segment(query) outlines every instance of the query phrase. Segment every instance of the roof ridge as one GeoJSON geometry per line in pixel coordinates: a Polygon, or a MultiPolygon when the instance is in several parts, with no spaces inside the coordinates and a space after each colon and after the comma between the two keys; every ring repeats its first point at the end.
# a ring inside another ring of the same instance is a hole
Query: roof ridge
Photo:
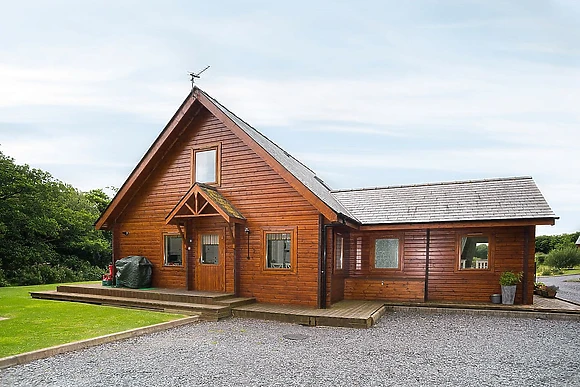
{"type": "Polygon", "coordinates": [[[466,180],[462,180],[439,182],[425,183],[402,185],[397,185],[377,187],[369,187],[348,189],[344,189],[332,190],[331,193],[349,192],[358,191],[364,191],[379,190],[399,188],[419,187],[434,186],[461,184],[466,184],[486,182],[503,181],[532,180],[532,176],[513,176],[515,177],[494,178],[480,179],[466,180]]]}
{"type": "Polygon", "coordinates": [[[197,87],[198,90],[204,94],[204,95],[212,100],[225,110],[226,110],[258,134],[265,139],[275,146],[286,155],[290,157],[307,169],[315,175],[316,175],[315,171],[314,171],[295,157],[265,135],[236,114],[229,109],[224,105],[222,104],[216,99],[203,90],[197,87]]]}

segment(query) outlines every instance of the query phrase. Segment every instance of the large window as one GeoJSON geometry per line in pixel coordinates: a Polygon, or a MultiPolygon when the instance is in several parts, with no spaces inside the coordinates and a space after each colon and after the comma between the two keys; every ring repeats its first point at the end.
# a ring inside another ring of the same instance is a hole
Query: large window
{"type": "Polygon", "coordinates": [[[209,148],[193,150],[192,165],[193,163],[193,182],[207,183],[212,184],[219,184],[220,165],[220,146],[218,145],[209,148]]]}
{"type": "Polygon", "coordinates": [[[490,268],[489,236],[478,234],[469,234],[460,236],[459,241],[459,250],[460,254],[459,265],[460,270],[470,269],[479,270],[486,270],[490,268]]]}
{"type": "Polygon", "coordinates": [[[219,264],[219,235],[215,234],[205,234],[201,236],[201,264],[211,264],[215,265],[219,264]]]}
{"type": "Polygon", "coordinates": [[[342,270],[343,268],[344,252],[344,239],[342,235],[338,234],[336,234],[335,245],[335,269],[338,270],[342,270]]]}
{"type": "Polygon", "coordinates": [[[295,271],[296,260],[295,229],[290,228],[288,229],[272,229],[264,230],[263,234],[264,246],[264,253],[265,261],[264,268],[268,270],[272,269],[272,272],[282,272],[295,271]]]}
{"type": "Polygon", "coordinates": [[[164,264],[171,266],[178,266],[182,265],[183,259],[183,241],[180,235],[164,235],[164,264]]]}
{"type": "Polygon", "coordinates": [[[374,269],[399,269],[400,253],[399,238],[376,238],[374,245],[374,254],[373,258],[374,264],[374,269]]]}

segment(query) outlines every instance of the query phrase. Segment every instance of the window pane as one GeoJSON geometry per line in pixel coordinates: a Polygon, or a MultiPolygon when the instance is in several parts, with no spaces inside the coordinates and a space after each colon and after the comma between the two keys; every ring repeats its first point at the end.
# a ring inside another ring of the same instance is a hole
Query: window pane
{"type": "Polygon", "coordinates": [[[207,235],[202,235],[201,239],[202,241],[202,250],[201,263],[206,264],[219,264],[219,235],[215,234],[211,234],[207,235]]]}
{"type": "Polygon", "coordinates": [[[466,236],[461,238],[460,255],[461,255],[460,262],[460,269],[488,269],[489,255],[489,241],[487,236],[466,236]]]}
{"type": "Polygon", "coordinates": [[[266,252],[267,268],[290,268],[291,266],[290,258],[291,242],[291,233],[266,233],[267,250],[266,252]]]}
{"type": "Polygon", "coordinates": [[[362,270],[362,237],[357,237],[356,242],[356,249],[355,266],[355,270],[359,271],[362,270]]]}
{"type": "Polygon", "coordinates": [[[216,149],[211,149],[213,150],[201,151],[196,152],[195,157],[195,176],[196,182],[206,183],[210,183],[217,182],[216,173],[216,161],[217,153],[216,149]]]}
{"type": "Polygon", "coordinates": [[[398,239],[377,239],[375,242],[375,268],[398,268],[398,259],[399,243],[398,239]]]}
{"type": "Polygon", "coordinates": [[[335,255],[335,268],[338,269],[342,269],[343,267],[343,249],[344,241],[342,236],[337,234],[336,238],[335,255]]]}
{"type": "Polygon", "coordinates": [[[182,265],[182,238],[179,236],[169,235],[164,236],[165,248],[165,265],[182,265]]]}

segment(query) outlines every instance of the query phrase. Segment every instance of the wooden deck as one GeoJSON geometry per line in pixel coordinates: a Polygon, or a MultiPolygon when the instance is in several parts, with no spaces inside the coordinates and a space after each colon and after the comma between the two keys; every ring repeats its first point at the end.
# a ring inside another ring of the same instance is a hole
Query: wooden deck
{"type": "Polygon", "coordinates": [[[288,322],[310,326],[325,326],[367,328],[372,326],[387,312],[398,308],[418,310],[436,309],[434,310],[451,309],[469,311],[476,313],[515,312],[514,315],[524,312],[533,312],[558,315],[566,315],[580,318],[580,305],[556,299],[551,299],[534,296],[534,305],[507,305],[486,303],[434,302],[400,302],[343,300],[326,309],[316,309],[302,306],[255,303],[255,299],[238,297],[229,293],[207,292],[157,288],[145,289],[136,289],[105,287],[98,284],[86,284],[82,285],[59,285],[57,291],[31,292],[32,297],[52,300],[71,301],[145,309],[194,315],[199,315],[201,320],[217,321],[231,316],[288,322]]]}
{"type": "Polygon", "coordinates": [[[233,315],[237,317],[253,318],[294,323],[311,326],[321,326],[319,325],[342,327],[367,328],[375,324],[386,311],[386,308],[383,301],[359,301],[345,300],[337,303],[326,309],[316,309],[298,306],[288,305],[263,304],[259,303],[246,305],[233,308],[233,315]]]}

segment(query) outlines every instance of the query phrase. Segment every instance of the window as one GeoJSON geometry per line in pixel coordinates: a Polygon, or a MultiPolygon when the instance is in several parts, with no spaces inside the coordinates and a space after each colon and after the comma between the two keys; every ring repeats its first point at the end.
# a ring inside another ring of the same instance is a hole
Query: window
{"type": "Polygon", "coordinates": [[[291,233],[266,233],[266,239],[267,247],[266,256],[267,268],[291,268],[290,254],[291,244],[291,233]]]}
{"type": "Polygon", "coordinates": [[[338,234],[336,234],[335,247],[335,269],[338,270],[342,270],[343,268],[343,264],[344,244],[344,240],[342,235],[338,234]]]}
{"type": "Polygon", "coordinates": [[[467,269],[484,270],[489,269],[489,237],[485,235],[469,235],[460,236],[459,240],[460,244],[459,249],[460,254],[459,265],[459,269],[462,270],[467,269]]]}
{"type": "Polygon", "coordinates": [[[355,266],[355,270],[358,271],[362,270],[362,237],[357,237],[356,240],[356,247],[355,266]]]}
{"type": "Polygon", "coordinates": [[[215,234],[201,235],[201,264],[210,264],[215,265],[219,264],[219,235],[215,234]]]}
{"type": "Polygon", "coordinates": [[[164,235],[164,265],[175,266],[181,266],[183,259],[183,243],[182,239],[180,235],[164,235]]]}
{"type": "Polygon", "coordinates": [[[375,239],[374,252],[374,269],[399,269],[399,249],[399,238],[378,238],[375,239]]]}
{"type": "Polygon", "coordinates": [[[209,148],[193,150],[192,160],[193,170],[193,182],[207,183],[212,184],[219,184],[220,166],[220,144],[209,148]]]}
{"type": "Polygon", "coordinates": [[[263,231],[264,255],[264,269],[273,273],[282,273],[295,272],[296,268],[296,248],[295,244],[296,236],[296,228],[268,228],[263,231]]]}

